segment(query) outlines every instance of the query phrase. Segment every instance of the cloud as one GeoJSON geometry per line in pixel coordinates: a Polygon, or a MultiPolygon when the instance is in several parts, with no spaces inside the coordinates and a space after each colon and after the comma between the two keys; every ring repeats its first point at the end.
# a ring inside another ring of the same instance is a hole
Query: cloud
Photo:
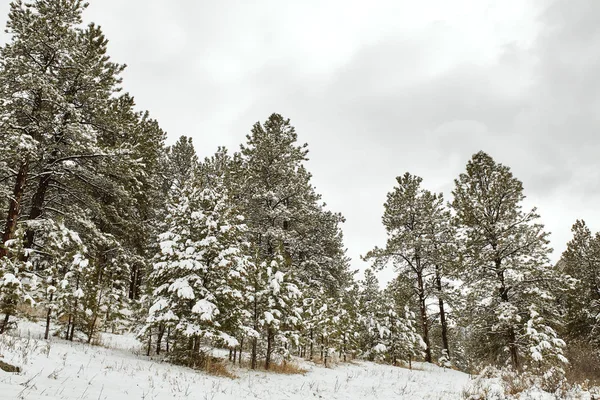
{"type": "MultiPolygon", "coordinates": [[[[124,76],[125,88],[133,94],[141,108],[148,109],[168,132],[170,142],[180,135],[192,135],[200,156],[210,155],[220,143],[236,150],[255,121],[266,119],[272,111],[291,118],[301,141],[310,143],[310,167],[316,186],[330,207],[346,215],[345,236],[354,267],[365,268],[358,256],[386,239],[380,220],[386,193],[395,185],[395,177],[407,171],[422,176],[426,187],[450,195],[453,182],[473,153],[482,149],[506,165],[524,182],[528,206],[537,205],[548,230],[552,231],[556,260],[570,236],[569,229],[576,218],[585,218],[593,229],[599,230],[600,177],[598,168],[600,111],[600,28],[595,17],[600,14],[600,2],[593,0],[480,0],[378,1],[370,4],[357,0],[344,0],[293,2],[284,7],[275,0],[213,2],[141,0],[92,2],[86,18],[102,25],[110,42],[109,49],[113,59],[130,65],[124,76]]],[[[7,11],[8,0],[0,3],[7,11]]]]}

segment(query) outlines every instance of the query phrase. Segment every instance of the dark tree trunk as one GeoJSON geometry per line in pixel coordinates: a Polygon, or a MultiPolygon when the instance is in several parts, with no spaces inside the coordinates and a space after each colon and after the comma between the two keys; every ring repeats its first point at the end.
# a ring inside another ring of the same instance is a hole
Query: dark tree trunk
{"type": "Polygon", "coordinates": [[[312,361],[313,360],[314,352],[314,331],[311,327],[310,334],[310,354],[309,352],[310,358],[308,358],[312,361]]]}
{"type": "Polygon", "coordinates": [[[166,352],[169,353],[170,349],[170,327],[167,327],[166,347],[166,352]]]}
{"type": "Polygon", "coordinates": [[[265,370],[269,370],[271,361],[271,357],[272,347],[273,336],[271,328],[269,328],[271,327],[267,328],[267,346],[265,364],[265,370]]]}
{"type": "Polygon", "coordinates": [[[162,343],[162,339],[164,335],[165,331],[165,326],[161,324],[159,327],[159,329],[157,339],[156,354],[159,355],[160,355],[162,343]]]}
{"type": "MultiPolygon", "coordinates": [[[[41,216],[43,212],[46,193],[52,178],[52,174],[50,170],[45,170],[41,177],[36,191],[32,199],[31,212],[30,210],[29,219],[33,220],[41,216]]],[[[27,249],[33,248],[34,239],[35,237],[35,229],[31,228],[26,231],[24,247],[27,249]]]]}
{"type": "Polygon", "coordinates": [[[73,317],[71,313],[69,316],[68,323],[66,329],[65,336],[65,340],[69,340],[70,330],[72,323],[73,317]]]}
{"type": "Polygon", "coordinates": [[[7,311],[5,315],[4,321],[0,327],[0,334],[3,334],[8,328],[8,326],[10,318],[10,313],[7,311]]]}
{"type": "Polygon", "coordinates": [[[251,369],[256,369],[257,367],[257,339],[258,338],[254,337],[252,342],[251,361],[251,369]]]}
{"type": "MultiPolygon", "coordinates": [[[[514,329],[511,325],[508,330],[507,335],[509,349],[511,356],[511,361],[515,369],[519,369],[520,367],[519,363],[518,350],[516,342],[516,334],[514,329]]],[[[496,257],[495,262],[496,271],[500,282],[500,286],[499,290],[502,301],[507,303],[509,302],[508,289],[505,284],[504,276],[504,272],[501,267],[501,259],[497,258],[496,257]]]]}
{"type": "MultiPolygon", "coordinates": [[[[46,325],[44,339],[48,341],[49,335],[51,318],[51,314],[52,310],[51,307],[48,307],[47,311],[46,320],[46,325]]],[[[53,293],[51,293],[50,297],[49,302],[52,303],[53,297],[53,293]]]]}
{"type": "MultiPolygon", "coordinates": [[[[256,369],[257,365],[257,338],[253,337],[252,343],[251,358],[251,369],[256,369]]],[[[253,327],[255,332],[258,332],[258,304],[257,297],[255,294],[253,303],[254,313],[254,323],[253,327]]],[[[255,288],[256,293],[259,289],[255,288]]]]}
{"type": "Polygon", "coordinates": [[[150,357],[152,342],[152,331],[150,327],[148,330],[148,342],[146,356],[150,357]]]}
{"type": "Polygon", "coordinates": [[[243,347],[244,339],[243,337],[240,341],[239,352],[238,360],[238,364],[241,365],[242,357],[243,347]]]}
{"type": "Polygon", "coordinates": [[[71,343],[74,339],[74,335],[76,324],[76,319],[74,315],[73,320],[71,326],[71,330],[69,336],[69,341],[71,341],[71,343]]]}
{"type": "Polygon", "coordinates": [[[142,273],[140,270],[140,265],[135,263],[132,267],[130,277],[129,298],[133,300],[138,299],[142,280],[142,273]]]}
{"type": "Polygon", "coordinates": [[[0,243],[0,259],[8,254],[8,250],[4,244],[8,241],[14,239],[17,224],[21,211],[21,207],[23,195],[25,189],[28,172],[29,164],[27,160],[26,160],[21,163],[16,179],[11,199],[10,198],[9,209],[7,215],[5,227],[2,237],[2,243],[0,243]]]}
{"type": "Polygon", "coordinates": [[[448,339],[448,330],[444,302],[442,298],[442,291],[441,276],[440,271],[438,266],[436,266],[436,284],[438,293],[438,297],[440,314],[440,318],[441,330],[443,349],[448,357],[450,356],[449,346],[448,339]]]}
{"type": "Polygon", "coordinates": [[[426,299],[423,278],[422,273],[419,268],[419,272],[417,272],[418,290],[419,303],[420,311],[421,322],[423,337],[424,342],[426,346],[425,353],[425,362],[432,362],[432,358],[431,351],[429,335],[429,328],[427,312],[426,307],[426,299]]]}

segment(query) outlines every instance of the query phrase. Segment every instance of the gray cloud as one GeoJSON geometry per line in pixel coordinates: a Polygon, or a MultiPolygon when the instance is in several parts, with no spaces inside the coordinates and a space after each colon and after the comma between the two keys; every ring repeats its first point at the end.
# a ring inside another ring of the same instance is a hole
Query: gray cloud
{"type": "MultiPolygon", "coordinates": [[[[109,39],[112,58],[130,65],[124,76],[126,89],[135,95],[139,106],[150,110],[173,139],[180,135],[192,135],[200,155],[209,155],[220,143],[236,150],[255,121],[263,120],[274,111],[291,118],[302,142],[310,143],[309,169],[313,172],[315,185],[331,208],[346,215],[346,242],[355,267],[364,267],[358,256],[386,239],[380,221],[385,196],[395,183],[394,178],[406,171],[423,176],[426,186],[449,197],[453,182],[473,153],[482,149],[510,167],[524,183],[528,206],[536,205],[552,235],[556,261],[570,236],[569,228],[577,217],[586,219],[593,229],[599,230],[600,171],[598,167],[600,112],[600,27],[597,23],[600,3],[594,0],[471,0],[414,2],[381,0],[368,7],[361,1],[294,2],[285,7],[278,1],[169,2],[158,0],[94,0],[86,17],[102,25],[109,39]]],[[[0,9],[4,16],[9,1],[1,0],[0,9]]]]}

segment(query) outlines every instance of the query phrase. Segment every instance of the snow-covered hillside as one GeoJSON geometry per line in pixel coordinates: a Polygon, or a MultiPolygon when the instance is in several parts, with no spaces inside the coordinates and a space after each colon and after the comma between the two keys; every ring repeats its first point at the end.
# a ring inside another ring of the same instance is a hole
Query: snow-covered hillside
{"type": "MultiPolygon", "coordinates": [[[[473,379],[467,374],[429,364],[416,363],[413,370],[368,362],[357,362],[341,364],[328,368],[300,360],[296,360],[307,372],[303,374],[288,375],[230,367],[236,379],[213,376],[187,368],[176,366],[142,355],[141,344],[131,335],[101,334],[102,347],[54,339],[50,341],[42,340],[43,328],[39,325],[21,320],[19,330],[8,335],[0,335],[0,360],[23,369],[20,373],[8,373],[0,370],[0,400],[123,400],[135,399],[148,400],[175,399],[222,400],[255,399],[265,400],[336,399],[375,399],[379,400],[396,399],[480,399],[496,400],[505,399],[503,387],[498,379],[473,379]]],[[[584,391],[574,391],[560,397],[531,388],[517,395],[520,400],[549,400],[560,398],[591,400],[599,397],[584,391]]],[[[225,351],[214,350],[216,355],[226,355],[225,351]]]]}
{"type": "Polygon", "coordinates": [[[326,368],[309,363],[301,364],[309,371],[303,375],[288,375],[251,371],[244,369],[232,369],[239,378],[233,379],[210,376],[190,369],[152,360],[139,354],[138,345],[131,336],[103,335],[103,343],[111,348],[91,346],[54,339],[50,342],[38,339],[39,333],[37,325],[27,324],[19,331],[22,337],[0,336],[0,354],[6,362],[21,366],[24,370],[19,374],[10,374],[0,370],[0,399],[59,400],[200,399],[229,400],[240,399],[363,399],[460,399],[463,388],[469,381],[469,376],[463,373],[430,365],[417,364],[416,369],[412,370],[366,362],[339,365],[334,368],[326,368]]]}

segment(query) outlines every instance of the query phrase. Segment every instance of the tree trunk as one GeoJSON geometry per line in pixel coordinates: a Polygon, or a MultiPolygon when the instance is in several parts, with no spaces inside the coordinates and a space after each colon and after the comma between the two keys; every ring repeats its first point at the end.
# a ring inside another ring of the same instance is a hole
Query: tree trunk
{"type": "Polygon", "coordinates": [[[242,337],[241,341],[240,339],[239,353],[238,360],[238,364],[241,365],[242,357],[243,348],[244,338],[242,337]]]}
{"type": "Polygon", "coordinates": [[[255,337],[253,337],[252,345],[251,360],[251,369],[256,369],[257,365],[257,338],[255,337]]]}
{"type": "MultiPolygon", "coordinates": [[[[30,210],[29,219],[33,220],[41,216],[43,211],[46,193],[52,178],[52,174],[50,170],[45,170],[41,177],[36,191],[32,199],[31,212],[30,210]]],[[[31,228],[26,230],[24,248],[29,249],[33,248],[33,246],[35,235],[35,229],[31,228]]],[[[27,257],[23,258],[27,260],[27,257]]]]}
{"type": "Polygon", "coordinates": [[[169,353],[170,347],[170,327],[171,326],[167,327],[166,348],[166,353],[169,353]]]}
{"type": "Polygon", "coordinates": [[[165,331],[165,327],[162,323],[160,326],[159,324],[159,328],[157,340],[156,353],[157,355],[161,355],[160,354],[162,343],[162,339],[164,335],[165,331]]]}
{"type": "MultiPolygon", "coordinates": [[[[518,350],[516,342],[516,334],[513,326],[510,326],[507,333],[507,337],[508,341],[509,349],[511,356],[511,361],[515,369],[519,369],[520,367],[519,363],[518,350]]],[[[495,262],[496,271],[500,282],[500,286],[499,290],[502,301],[507,303],[509,302],[508,289],[505,284],[504,276],[504,272],[501,267],[501,259],[497,258],[496,257],[495,262]]]]}
{"type": "Polygon", "coordinates": [[[70,330],[72,322],[73,316],[72,314],[69,314],[68,324],[67,324],[65,336],[65,340],[68,340],[69,338],[70,330]]]}
{"type": "MultiPolygon", "coordinates": [[[[254,312],[253,317],[254,321],[253,327],[255,332],[258,332],[258,302],[256,294],[258,292],[258,288],[255,287],[255,294],[253,302],[253,308],[254,312]]],[[[251,360],[251,369],[256,369],[257,365],[257,338],[253,337],[252,345],[251,360]]]]}
{"type": "Polygon", "coordinates": [[[314,332],[312,328],[311,327],[310,334],[310,358],[309,358],[312,362],[313,358],[314,342],[314,332]]]}
{"type": "Polygon", "coordinates": [[[324,337],[323,341],[324,357],[324,366],[327,367],[328,365],[328,357],[329,353],[328,342],[328,337],[326,340],[324,337]]]}
{"type": "Polygon", "coordinates": [[[10,198],[9,209],[7,215],[5,227],[2,237],[2,243],[0,243],[0,259],[8,254],[8,250],[4,244],[8,241],[14,239],[17,224],[21,211],[21,206],[23,194],[25,189],[29,165],[28,160],[24,160],[21,164],[17,175],[11,199],[10,198]]]}
{"type": "Polygon", "coordinates": [[[429,329],[427,313],[426,306],[426,299],[423,278],[421,270],[417,274],[418,288],[418,292],[420,311],[422,330],[424,343],[426,344],[425,354],[425,361],[431,363],[432,359],[430,343],[429,336],[429,329]]]}
{"type": "MultiPolygon", "coordinates": [[[[50,306],[49,306],[47,310],[46,321],[46,325],[44,339],[47,340],[49,339],[49,335],[51,318],[51,312],[52,310],[50,306]]],[[[51,303],[53,299],[53,293],[51,293],[49,301],[51,303]]]]}
{"type": "Polygon", "coordinates": [[[445,310],[444,306],[444,302],[441,295],[442,291],[441,276],[440,271],[438,266],[436,266],[436,284],[438,293],[438,297],[440,314],[440,318],[441,330],[443,349],[448,357],[450,356],[448,340],[448,330],[445,310]]]}
{"type": "Polygon", "coordinates": [[[75,316],[73,316],[73,320],[72,322],[71,329],[69,337],[69,341],[71,341],[71,343],[74,339],[74,333],[76,325],[76,320],[75,316]]]}
{"type": "Polygon", "coordinates": [[[146,355],[147,356],[149,357],[151,352],[152,340],[151,342],[152,335],[152,331],[150,327],[148,330],[148,343],[146,355]]]}
{"type": "Polygon", "coordinates": [[[271,361],[272,343],[273,337],[271,327],[267,328],[267,346],[265,364],[265,370],[269,370],[271,361]]]}
{"type": "Polygon", "coordinates": [[[5,315],[4,321],[3,322],[1,327],[0,325],[0,334],[2,334],[7,330],[9,322],[10,317],[10,313],[7,311],[5,315]]]}

